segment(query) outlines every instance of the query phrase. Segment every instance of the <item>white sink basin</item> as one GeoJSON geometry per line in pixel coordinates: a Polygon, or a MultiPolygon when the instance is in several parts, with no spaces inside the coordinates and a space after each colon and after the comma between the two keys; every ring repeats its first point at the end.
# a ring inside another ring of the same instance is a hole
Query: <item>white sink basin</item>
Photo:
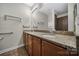
{"type": "Polygon", "coordinates": [[[42,35],[43,37],[54,38],[56,37],[52,35],[42,35]]]}

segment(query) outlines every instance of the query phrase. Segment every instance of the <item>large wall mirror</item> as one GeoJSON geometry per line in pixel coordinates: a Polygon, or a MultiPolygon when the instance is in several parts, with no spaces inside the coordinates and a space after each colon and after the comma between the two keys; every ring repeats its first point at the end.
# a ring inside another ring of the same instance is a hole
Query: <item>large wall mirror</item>
{"type": "Polygon", "coordinates": [[[75,23],[77,14],[77,4],[73,3],[74,4],[70,3],[64,8],[66,8],[66,12],[64,14],[64,12],[60,14],[55,14],[55,30],[58,31],[70,31],[75,32],[76,31],[76,27],[75,23]]]}

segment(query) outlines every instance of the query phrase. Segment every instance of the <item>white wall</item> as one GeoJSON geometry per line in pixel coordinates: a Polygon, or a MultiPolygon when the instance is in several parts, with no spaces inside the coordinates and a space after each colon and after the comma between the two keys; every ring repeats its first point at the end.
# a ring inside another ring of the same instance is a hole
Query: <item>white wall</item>
{"type": "Polygon", "coordinates": [[[32,15],[33,20],[32,18],[33,22],[32,22],[34,27],[38,27],[33,29],[40,30],[48,30],[48,16],[45,14],[41,12],[36,11],[36,13],[35,11],[32,15]]]}
{"type": "Polygon", "coordinates": [[[77,12],[76,23],[76,35],[79,36],[79,2],[77,5],[77,12]]]}
{"type": "Polygon", "coordinates": [[[48,25],[49,31],[55,31],[55,13],[53,9],[50,14],[47,16],[49,16],[48,19],[48,25]]]}
{"type": "Polygon", "coordinates": [[[68,13],[63,13],[65,14],[57,15],[57,18],[64,17],[64,16],[68,16],[68,13]]]}
{"type": "Polygon", "coordinates": [[[1,3],[0,6],[0,32],[13,32],[13,34],[9,35],[0,35],[1,36],[5,37],[4,38],[3,40],[0,40],[0,51],[6,49],[19,45],[23,44],[22,43],[22,37],[23,29],[22,25],[26,25],[29,26],[30,24],[30,19],[29,21],[30,13],[30,9],[24,4],[15,4],[17,3],[13,4],[9,4],[5,3],[6,4],[1,3]],[[20,22],[12,20],[4,20],[4,15],[9,15],[18,17],[22,18],[22,22],[20,22]]]}
{"type": "Polygon", "coordinates": [[[74,13],[73,15],[74,7],[74,3],[69,3],[68,6],[68,31],[70,31],[74,32],[74,13]]]}

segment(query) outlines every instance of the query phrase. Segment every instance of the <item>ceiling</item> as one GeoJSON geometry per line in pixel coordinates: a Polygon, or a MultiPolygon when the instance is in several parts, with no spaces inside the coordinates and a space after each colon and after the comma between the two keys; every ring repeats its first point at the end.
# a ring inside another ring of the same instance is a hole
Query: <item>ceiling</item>
{"type": "Polygon", "coordinates": [[[51,10],[54,10],[56,14],[56,15],[60,15],[68,12],[68,4],[66,3],[44,3],[41,9],[39,10],[42,12],[48,15],[49,14],[53,11],[51,10]]]}

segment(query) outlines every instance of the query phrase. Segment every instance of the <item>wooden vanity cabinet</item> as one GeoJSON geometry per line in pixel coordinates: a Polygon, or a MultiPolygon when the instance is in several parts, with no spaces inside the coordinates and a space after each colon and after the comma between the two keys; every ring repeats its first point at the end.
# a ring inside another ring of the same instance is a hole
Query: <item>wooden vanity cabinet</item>
{"type": "Polygon", "coordinates": [[[41,43],[40,39],[34,36],[27,34],[26,44],[27,48],[27,52],[29,56],[40,56],[41,54],[41,43]]]}
{"type": "Polygon", "coordinates": [[[33,56],[40,56],[41,54],[41,40],[38,38],[34,36],[33,37],[32,45],[33,47],[32,48],[33,56]]]}
{"type": "Polygon", "coordinates": [[[25,43],[27,50],[28,55],[31,56],[64,56],[73,55],[77,55],[74,53],[72,53],[63,47],[59,46],[58,44],[54,44],[54,43],[49,41],[42,38],[37,37],[29,34],[26,34],[26,36],[23,36],[27,38],[24,38],[26,42],[25,43]]]}
{"type": "Polygon", "coordinates": [[[23,32],[23,41],[25,48],[26,46],[26,36],[27,36],[25,32],[23,32]]]}
{"type": "Polygon", "coordinates": [[[28,55],[30,55],[31,57],[32,53],[32,46],[33,48],[32,43],[32,36],[31,35],[27,35],[26,41],[27,51],[28,55]]]}
{"type": "Polygon", "coordinates": [[[42,40],[42,55],[45,56],[65,56],[69,55],[68,51],[67,50],[56,45],[46,41],[42,40]]]}

